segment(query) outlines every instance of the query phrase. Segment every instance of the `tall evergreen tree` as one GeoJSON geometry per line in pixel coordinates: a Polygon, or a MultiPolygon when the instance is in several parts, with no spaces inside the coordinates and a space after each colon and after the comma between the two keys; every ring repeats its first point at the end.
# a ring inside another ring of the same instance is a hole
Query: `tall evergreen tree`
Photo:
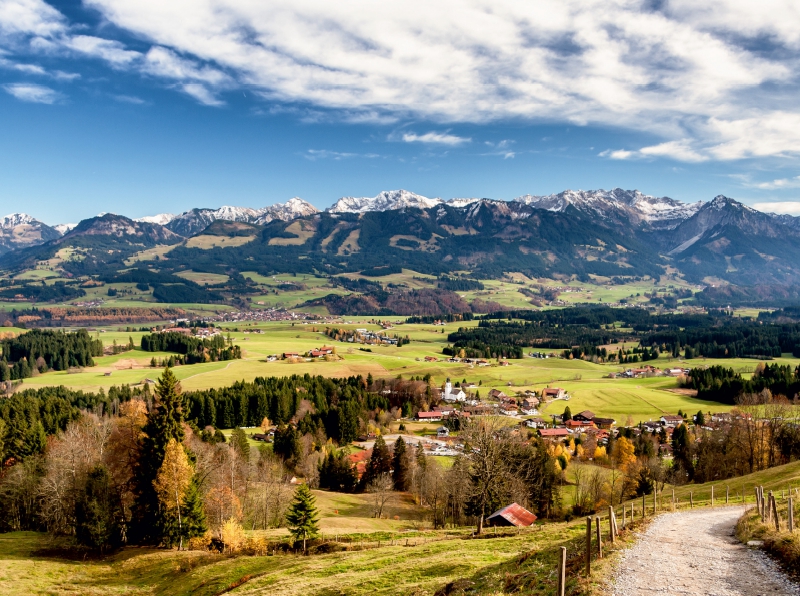
{"type": "Polygon", "coordinates": [[[245,431],[239,427],[236,427],[233,431],[231,437],[231,444],[241,458],[245,461],[249,462],[250,458],[250,445],[245,431]]]}
{"type": "Polygon", "coordinates": [[[120,533],[117,521],[118,517],[111,489],[111,478],[107,469],[103,465],[98,465],[89,471],[85,488],[83,493],[76,503],[75,518],[76,523],[75,530],[77,540],[84,545],[102,552],[120,545],[120,533]]]}
{"type": "Polygon", "coordinates": [[[396,441],[394,445],[393,464],[393,479],[396,490],[401,491],[407,490],[409,481],[408,451],[405,442],[401,436],[396,441]]]}
{"type": "Polygon", "coordinates": [[[135,521],[131,525],[131,533],[133,541],[161,542],[168,531],[169,520],[165,517],[163,508],[159,507],[159,498],[153,484],[163,463],[166,447],[171,439],[180,444],[184,439],[183,420],[183,406],[179,383],[171,369],[166,368],[157,382],[154,403],[148,414],[141,441],[141,454],[136,471],[136,500],[133,512],[135,521]]]}
{"type": "Polygon", "coordinates": [[[301,484],[296,491],[292,502],[286,515],[287,525],[290,532],[295,541],[302,540],[304,554],[306,551],[306,541],[315,537],[318,533],[318,513],[315,502],[315,498],[311,492],[307,484],[301,484]]]}
{"type": "Polygon", "coordinates": [[[375,441],[370,459],[362,476],[360,485],[362,489],[368,485],[373,480],[384,474],[392,473],[392,456],[382,436],[379,435],[375,441]]]}

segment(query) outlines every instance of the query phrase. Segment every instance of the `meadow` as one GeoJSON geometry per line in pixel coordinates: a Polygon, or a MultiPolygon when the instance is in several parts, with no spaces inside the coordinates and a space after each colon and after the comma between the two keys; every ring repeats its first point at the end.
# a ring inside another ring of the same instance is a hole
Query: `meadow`
{"type": "MultiPolygon", "coordinates": [[[[609,373],[623,371],[625,366],[559,358],[511,360],[509,366],[474,367],[466,364],[446,362],[441,352],[448,334],[459,327],[478,324],[473,321],[438,326],[419,324],[398,324],[389,332],[411,337],[411,343],[403,347],[375,346],[334,342],[324,334],[325,324],[278,322],[224,324],[222,332],[243,348],[243,359],[175,367],[175,372],[185,390],[227,386],[239,380],[250,381],[259,376],[280,376],[308,374],[341,377],[356,375],[379,377],[421,377],[429,373],[439,387],[447,380],[473,382],[482,398],[493,388],[510,393],[531,389],[539,391],[545,387],[563,387],[570,395],[570,401],[554,400],[540,409],[540,415],[561,414],[567,405],[573,413],[587,409],[602,417],[613,417],[618,424],[637,423],[677,412],[724,411],[731,407],[699,400],[678,390],[676,379],[665,377],[638,379],[608,379],[609,373]],[[335,346],[340,360],[333,362],[319,361],[292,363],[285,361],[267,362],[267,356],[288,351],[306,352],[326,344],[335,346]],[[437,362],[425,362],[425,356],[437,357],[437,362]],[[368,347],[372,352],[362,351],[359,347],[368,347]]],[[[61,385],[92,392],[121,384],[136,384],[156,377],[161,371],[149,367],[151,358],[167,358],[170,354],[145,352],[138,349],[115,355],[96,358],[96,366],[79,372],[50,372],[24,380],[22,387],[61,385]]],[[[753,371],[758,361],[750,359],[696,359],[682,362],[689,366],[723,364],[745,374],[753,371]]],[[[106,344],[127,344],[130,337],[138,347],[143,332],[126,332],[109,327],[95,333],[106,344]]],[[[334,326],[338,328],[379,330],[380,326],[368,319],[354,317],[334,326]]],[[[653,364],[663,367],[675,366],[679,360],[665,355],[653,364]]],[[[788,356],[772,361],[797,367],[800,360],[788,356]]]]}

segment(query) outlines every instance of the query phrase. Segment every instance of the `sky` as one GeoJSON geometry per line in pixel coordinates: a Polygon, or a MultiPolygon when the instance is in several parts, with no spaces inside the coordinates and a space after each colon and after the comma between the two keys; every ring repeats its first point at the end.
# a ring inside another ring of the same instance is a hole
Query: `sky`
{"type": "Polygon", "coordinates": [[[49,224],[73,222],[107,211],[134,217],[226,205],[262,207],[298,196],[323,209],[343,196],[373,196],[384,190],[405,189],[430,197],[483,197],[509,200],[521,195],[620,187],[692,202],[724,194],[765,211],[800,214],[800,4],[794,0],[544,0],[413,0],[376,2],[367,0],[87,0],[81,1],[0,0],[0,213],[25,212],[49,224]]]}

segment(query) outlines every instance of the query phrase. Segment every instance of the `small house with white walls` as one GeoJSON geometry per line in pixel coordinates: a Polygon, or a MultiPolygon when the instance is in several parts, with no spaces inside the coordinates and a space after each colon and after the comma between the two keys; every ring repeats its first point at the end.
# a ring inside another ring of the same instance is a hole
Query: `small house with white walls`
{"type": "Polygon", "coordinates": [[[466,401],[466,393],[461,389],[454,393],[450,379],[448,378],[445,385],[445,389],[442,397],[444,401],[451,402],[458,402],[462,403],[466,401]]]}

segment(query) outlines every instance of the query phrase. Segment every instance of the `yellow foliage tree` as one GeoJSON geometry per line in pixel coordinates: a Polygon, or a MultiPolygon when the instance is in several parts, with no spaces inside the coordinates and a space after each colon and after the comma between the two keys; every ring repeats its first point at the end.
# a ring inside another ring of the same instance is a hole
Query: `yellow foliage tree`
{"type": "Polygon", "coordinates": [[[594,456],[593,456],[595,460],[605,458],[607,454],[606,452],[606,448],[602,446],[597,446],[594,452],[594,456]]]}
{"type": "Polygon", "coordinates": [[[183,545],[183,540],[181,513],[181,506],[192,477],[192,469],[182,444],[171,438],[166,446],[164,459],[153,485],[162,504],[169,513],[176,512],[179,526],[179,551],[183,545]]]}
{"type": "Polygon", "coordinates": [[[233,554],[239,551],[245,542],[246,538],[243,528],[237,519],[232,517],[227,520],[223,525],[221,529],[221,537],[226,549],[229,553],[233,554]]]}
{"type": "Polygon", "coordinates": [[[625,437],[620,437],[615,442],[612,451],[612,462],[617,468],[627,473],[630,466],[636,462],[635,449],[633,443],[625,437]]]}

